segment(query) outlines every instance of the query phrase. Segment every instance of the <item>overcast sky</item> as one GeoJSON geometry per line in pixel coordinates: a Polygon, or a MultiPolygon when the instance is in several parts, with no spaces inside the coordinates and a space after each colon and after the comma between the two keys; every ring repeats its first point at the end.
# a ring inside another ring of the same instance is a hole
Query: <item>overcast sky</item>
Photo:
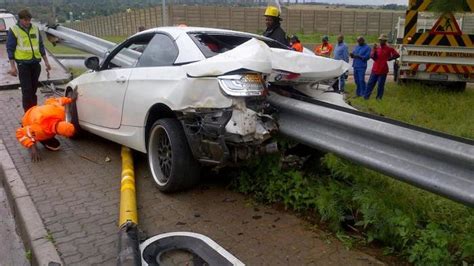
{"type": "Polygon", "coordinates": [[[375,5],[394,4],[399,4],[408,5],[408,0],[378,0],[374,1],[360,0],[310,0],[305,2],[311,2],[309,1],[316,2],[336,3],[341,4],[352,4],[367,5],[371,5],[371,4],[375,5]]]}

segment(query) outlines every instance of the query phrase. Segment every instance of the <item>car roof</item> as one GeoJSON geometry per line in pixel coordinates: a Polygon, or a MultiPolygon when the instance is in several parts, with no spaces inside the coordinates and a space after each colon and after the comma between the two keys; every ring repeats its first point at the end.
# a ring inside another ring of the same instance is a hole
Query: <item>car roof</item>
{"type": "Polygon", "coordinates": [[[15,18],[15,16],[13,14],[9,13],[0,13],[0,18],[15,18]]]}
{"type": "Polygon", "coordinates": [[[200,27],[177,26],[170,27],[158,27],[146,30],[138,33],[133,36],[155,32],[163,32],[167,33],[174,38],[178,38],[177,37],[184,33],[207,33],[226,34],[245,35],[251,37],[262,39],[266,39],[271,40],[266,37],[260,35],[244,32],[235,31],[231,30],[223,29],[212,28],[200,27]]]}
{"type": "MultiPolygon", "coordinates": [[[[186,35],[189,33],[194,33],[199,34],[203,33],[208,34],[219,34],[223,35],[240,37],[249,38],[255,38],[262,41],[269,42],[278,42],[270,38],[255,34],[224,29],[209,28],[201,27],[173,26],[175,27],[159,27],[146,30],[137,33],[129,37],[128,39],[138,37],[142,35],[146,35],[156,33],[164,33],[169,35],[173,39],[177,42],[180,42],[180,44],[185,46],[194,43],[190,37],[186,38],[180,38],[180,36],[186,35]]],[[[194,49],[188,49],[186,53],[179,53],[179,56],[177,60],[180,63],[185,62],[198,61],[204,59],[205,55],[203,53],[198,47],[194,45],[194,49]]],[[[284,46],[283,44],[280,45],[284,46]]]]}

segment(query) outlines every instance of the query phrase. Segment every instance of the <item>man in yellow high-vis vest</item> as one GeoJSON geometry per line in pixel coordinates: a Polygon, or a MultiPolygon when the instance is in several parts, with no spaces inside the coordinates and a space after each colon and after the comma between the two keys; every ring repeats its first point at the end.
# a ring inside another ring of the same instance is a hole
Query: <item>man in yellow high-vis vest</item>
{"type": "Polygon", "coordinates": [[[18,14],[19,22],[9,30],[7,38],[7,51],[10,63],[10,69],[9,74],[13,76],[19,76],[20,84],[22,92],[22,98],[23,108],[25,112],[30,108],[37,105],[37,98],[36,94],[38,86],[41,69],[40,63],[42,58],[44,59],[46,70],[49,74],[51,67],[45,52],[44,46],[38,27],[32,24],[31,23],[32,14],[27,10],[21,10],[18,14]]]}

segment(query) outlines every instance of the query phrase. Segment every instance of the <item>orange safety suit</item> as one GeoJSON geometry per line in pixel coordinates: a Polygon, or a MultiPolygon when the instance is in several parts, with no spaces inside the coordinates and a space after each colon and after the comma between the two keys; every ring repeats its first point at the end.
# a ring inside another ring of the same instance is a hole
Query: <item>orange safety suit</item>
{"type": "Polygon", "coordinates": [[[31,107],[24,115],[22,121],[22,127],[16,130],[16,137],[21,144],[27,148],[29,148],[39,141],[44,141],[52,138],[57,134],[69,137],[74,134],[74,127],[71,123],[65,122],[65,110],[64,105],[71,103],[73,99],[66,97],[61,97],[59,98],[50,98],[46,100],[44,105],[31,107]]]}
{"type": "Polygon", "coordinates": [[[324,44],[324,43],[315,47],[314,52],[316,55],[326,57],[330,57],[332,53],[333,49],[333,47],[330,43],[324,44]]]}
{"type": "Polygon", "coordinates": [[[303,52],[303,47],[301,43],[300,42],[296,42],[292,44],[292,49],[299,52],[303,52]]]}

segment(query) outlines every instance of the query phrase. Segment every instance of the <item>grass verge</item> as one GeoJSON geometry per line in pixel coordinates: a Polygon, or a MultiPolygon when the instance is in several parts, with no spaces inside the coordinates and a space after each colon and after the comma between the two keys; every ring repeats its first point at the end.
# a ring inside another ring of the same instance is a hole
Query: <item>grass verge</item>
{"type": "Polygon", "coordinates": [[[78,77],[79,76],[85,72],[87,70],[83,68],[69,68],[69,70],[72,74],[74,78],[78,77]]]}
{"type": "MultiPolygon", "coordinates": [[[[375,98],[376,91],[373,92],[372,98],[366,101],[362,98],[350,98],[349,101],[354,107],[361,111],[388,117],[411,124],[466,138],[474,139],[474,115],[472,115],[472,108],[474,105],[474,88],[470,87],[463,92],[456,92],[445,89],[424,86],[419,84],[411,84],[407,86],[399,86],[395,83],[388,83],[384,93],[384,97],[382,101],[376,101],[375,98]]],[[[355,84],[348,84],[347,90],[351,96],[355,95],[355,84]]]]}
{"type": "MultiPolygon", "coordinates": [[[[249,163],[240,173],[239,178],[234,179],[233,187],[240,192],[251,195],[260,201],[268,203],[282,203],[287,208],[306,214],[310,213],[326,224],[345,244],[369,245],[373,244],[382,245],[386,254],[395,254],[417,265],[448,265],[474,261],[474,210],[449,200],[411,186],[355,164],[331,154],[320,156],[311,155],[302,168],[286,167],[285,161],[288,156],[278,155],[268,156],[249,163]]],[[[473,138],[474,126],[472,115],[468,115],[474,99],[474,91],[470,89],[463,93],[458,93],[419,86],[400,87],[389,83],[383,101],[352,99],[352,104],[361,110],[383,115],[417,125],[468,138],[473,138]]],[[[353,95],[354,85],[347,89],[353,95]]],[[[291,146],[284,142],[282,146],[291,146]]]]}
{"type": "MultiPolygon", "coordinates": [[[[307,34],[299,33],[295,33],[303,44],[308,43],[321,43],[322,37],[326,35],[326,34],[319,33],[307,34]]],[[[379,43],[377,39],[379,37],[375,35],[369,35],[359,34],[357,35],[353,34],[351,35],[344,35],[344,41],[348,44],[356,44],[357,42],[357,37],[360,35],[364,36],[367,44],[379,43]]],[[[329,42],[333,44],[337,43],[337,39],[338,35],[328,35],[329,39],[329,42]]],[[[289,35],[294,34],[292,33],[288,33],[289,35]]]]}

